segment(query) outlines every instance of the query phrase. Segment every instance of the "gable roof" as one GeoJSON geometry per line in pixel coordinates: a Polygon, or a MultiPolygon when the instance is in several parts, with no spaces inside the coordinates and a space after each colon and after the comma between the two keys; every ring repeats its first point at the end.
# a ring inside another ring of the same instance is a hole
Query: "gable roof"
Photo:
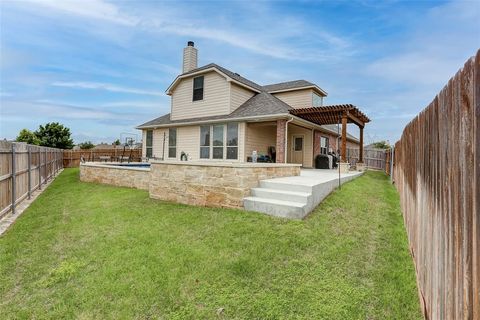
{"type": "Polygon", "coordinates": [[[258,93],[264,91],[263,87],[259,85],[254,82],[243,77],[239,74],[231,71],[218,65],[214,63],[210,63],[201,67],[191,70],[180,75],[176,77],[176,78],[172,83],[166,90],[167,94],[170,94],[178,82],[182,79],[196,74],[200,74],[209,71],[215,71],[231,79],[241,85],[245,86],[258,93]]]}
{"type": "Polygon", "coordinates": [[[137,129],[148,128],[173,124],[202,122],[207,121],[221,120],[242,119],[254,118],[279,115],[288,115],[289,110],[293,109],[292,107],[267,92],[262,92],[249,99],[234,111],[228,115],[224,115],[201,117],[177,120],[171,120],[170,113],[147,122],[137,127],[137,129]]]}
{"type": "Polygon", "coordinates": [[[305,80],[293,80],[295,81],[291,81],[273,84],[263,86],[264,90],[270,93],[289,91],[299,90],[300,89],[307,88],[311,88],[315,90],[324,96],[327,96],[327,93],[322,89],[313,83],[310,82],[305,80]]]}

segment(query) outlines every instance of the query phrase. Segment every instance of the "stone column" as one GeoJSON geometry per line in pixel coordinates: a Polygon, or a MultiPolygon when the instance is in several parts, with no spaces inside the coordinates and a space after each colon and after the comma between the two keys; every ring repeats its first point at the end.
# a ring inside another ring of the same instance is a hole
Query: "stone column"
{"type": "Polygon", "coordinates": [[[286,124],[286,120],[281,119],[283,120],[277,120],[276,142],[276,163],[284,163],[285,161],[285,152],[286,152],[285,148],[286,136],[285,138],[286,124]]]}

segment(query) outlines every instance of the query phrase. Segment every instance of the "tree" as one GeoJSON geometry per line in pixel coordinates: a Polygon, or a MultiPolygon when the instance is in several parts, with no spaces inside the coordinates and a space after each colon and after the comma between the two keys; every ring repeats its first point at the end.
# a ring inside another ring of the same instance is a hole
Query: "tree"
{"type": "Polygon", "coordinates": [[[48,123],[44,126],[40,125],[38,130],[34,133],[40,141],[40,145],[49,147],[65,149],[70,149],[74,147],[73,141],[71,137],[70,129],[57,122],[51,122],[53,123],[48,123]]]}
{"type": "Polygon", "coordinates": [[[373,145],[375,148],[382,149],[389,149],[390,147],[390,145],[389,145],[388,141],[381,140],[383,141],[374,142],[373,145]]]}
{"type": "Polygon", "coordinates": [[[36,145],[40,145],[40,140],[35,134],[35,133],[27,129],[22,129],[16,139],[16,141],[21,142],[25,142],[29,144],[36,145]]]}
{"type": "Polygon", "coordinates": [[[79,144],[77,145],[81,148],[79,149],[91,149],[95,147],[95,146],[91,141],[87,141],[79,144]]]}
{"type": "Polygon", "coordinates": [[[117,145],[117,146],[121,144],[120,140],[118,139],[114,141],[113,144],[113,145],[117,145]]]}

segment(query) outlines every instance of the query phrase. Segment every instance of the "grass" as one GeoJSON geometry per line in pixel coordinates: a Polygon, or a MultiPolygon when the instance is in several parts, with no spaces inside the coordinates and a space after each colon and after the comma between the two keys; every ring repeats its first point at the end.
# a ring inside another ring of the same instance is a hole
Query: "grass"
{"type": "Polygon", "coordinates": [[[421,319],[413,266],[408,250],[397,194],[383,173],[369,172],[334,192],[304,221],[290,221],[244,211],[195,207],[150,200],[146,191],[79,182],[77,169],[66,169],[0,239],[0,312],[2,318],[157,319],[421,319]]]}

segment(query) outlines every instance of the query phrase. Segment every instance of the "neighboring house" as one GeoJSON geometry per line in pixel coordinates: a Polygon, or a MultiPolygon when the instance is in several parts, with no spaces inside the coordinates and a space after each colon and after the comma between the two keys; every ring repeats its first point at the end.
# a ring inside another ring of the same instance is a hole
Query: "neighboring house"
{"type": "MultiPolygon", "coordinates": [[[[337,150],[337,125],[321,126],[290,114],[291,108],[300,108],[322,106],[327,93],[317,85],[304,80],[299,80],[261,86],[235,73],[213,63],[197,68],[197,50],[191,40],[183,51],[183,73],[176,78],[166,91],[171,97],[171,112],[136,127],[142,131],[143,156],[168,160],[181,160],[183,154],[188,155],[188,160],[199,161],[232,161],[245,162],[250,160],[253,150],[262,155],[268,155],[276,150],[276,162],[300,163],[305,167],[313,167],[315,156],[321,153],[327,153],[329,149],[337,150]]],[[[358,147],[359,140],[347,133],[347,147],[358,147]]]]}

